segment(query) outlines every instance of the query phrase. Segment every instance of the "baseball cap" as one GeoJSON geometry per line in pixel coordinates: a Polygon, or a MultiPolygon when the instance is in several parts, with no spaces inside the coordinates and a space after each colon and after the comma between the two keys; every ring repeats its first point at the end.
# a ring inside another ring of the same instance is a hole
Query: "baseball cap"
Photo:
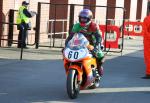
{"type": "Polygon", "coordinates": [[[22,5],[29,5],[29,3],[25,1],[24,2],[23,0],[22,5]]]}

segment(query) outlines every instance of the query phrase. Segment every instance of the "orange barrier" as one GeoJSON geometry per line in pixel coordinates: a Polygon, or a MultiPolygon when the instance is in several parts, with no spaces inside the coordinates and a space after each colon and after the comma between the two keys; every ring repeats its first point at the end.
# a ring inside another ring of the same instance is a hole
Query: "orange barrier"
{"type": "Polygon", "coordinates": [[[102,32],[102,36],[104,40],[105,41],[105,37],[106,38],[106,44],[105,46],[105,42],[104,43],[105,48],[110,48],[108,47],[113,48],[119,48],[118,42],[120,35],[119,27],[117,26],[107,25],[107,37],[104,36],[106,36],[106,25],[99,25],[101,32],[102,32]]]}
{"type": "Polygon", "coordinates": [[[125,22],[124,25],[125,25],[124,28],[125,26],[124,31],[124,35],[135,36],[142,36],[143,35],[142,22],[132,22],[128,21],[130,22],[125,22]]]}

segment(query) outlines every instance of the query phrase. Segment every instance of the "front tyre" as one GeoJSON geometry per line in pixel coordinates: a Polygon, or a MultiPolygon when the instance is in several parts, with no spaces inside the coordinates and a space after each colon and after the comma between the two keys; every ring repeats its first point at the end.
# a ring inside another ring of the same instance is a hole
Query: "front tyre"
{"type": "Polygon", "coordinates": [[[67,90],[68,96],[72,99],[78,98],[77,97],[78,95],[80,90],[80,86],[77,79],[77,71],[73,69],[70,69],[67,77],[67,90]]]}

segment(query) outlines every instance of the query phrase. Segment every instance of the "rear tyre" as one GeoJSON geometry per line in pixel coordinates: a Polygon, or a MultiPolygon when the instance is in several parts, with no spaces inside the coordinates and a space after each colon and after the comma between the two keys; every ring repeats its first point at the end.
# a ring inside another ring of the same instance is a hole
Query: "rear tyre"
{"type": "Polygon", "coordinates": [[[67,91],[69,98],[73,99],[77,98],[78,95],[80,90],[80,86],[77,79],[77,71],[73,69],[70,69],[67,77],[67,91]]]}

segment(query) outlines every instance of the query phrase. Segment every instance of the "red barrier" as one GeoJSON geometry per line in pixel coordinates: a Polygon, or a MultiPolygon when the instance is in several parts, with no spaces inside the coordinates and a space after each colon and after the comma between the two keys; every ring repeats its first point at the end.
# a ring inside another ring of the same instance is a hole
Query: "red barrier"
{"type": "MultiPolygon", "coordinates": [[[[118,45],[119,47],[118,42],[120,35],[119,27],[117,26],[107,25],[107,32],[106,44],[106,46],[104,41],[104,46],[107,48],[109,48],[110,45],[110,48],[119,48],[118,45]]],[[[106,26],[106,25],[99,25],[100,29],[101,30],[103,39],[105,40],[106,26]]]]}
{"type": "Polygon", "coordinates": [[[142,36],[143,35],[142,22],[125,22],[124,24],[125,26],[124,31],[124,35],[135,36],[142,36]]]}

